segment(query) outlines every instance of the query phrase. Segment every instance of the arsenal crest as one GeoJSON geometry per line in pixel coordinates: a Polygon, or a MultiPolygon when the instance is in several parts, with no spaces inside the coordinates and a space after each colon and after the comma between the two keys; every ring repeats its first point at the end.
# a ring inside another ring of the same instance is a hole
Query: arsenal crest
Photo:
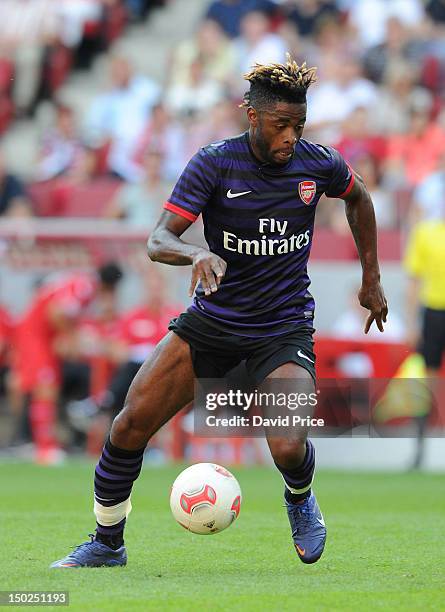
{"type": "Polygon", "coordinates": [[[301,181],[298,186],[299,194],[302,201],[307,205],[311,203],[314,198],[316,194],[316,181],[307,180],[305,181],[301,181]]]}

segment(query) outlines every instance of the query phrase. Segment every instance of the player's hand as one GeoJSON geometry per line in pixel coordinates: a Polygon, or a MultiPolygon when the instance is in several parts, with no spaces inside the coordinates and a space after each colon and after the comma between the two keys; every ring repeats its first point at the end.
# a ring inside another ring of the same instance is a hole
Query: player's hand
{"type": "Polygon", "coordinates": [[[226,273],[227,264],[222,258],[202,248],[193,259],[192,276],[189,291],[189,297],[193,296],[197,283],[200,281],[205,294],[207,296],[217,291],[222,279],[226,273]]]}
{"type": "Polygon", "coordinates": [[[364,333],[367,334],[374,320],[380,332],[384,332],[383,323],[386,323],[388,311],[387,301],[385,297],[383,289],[379,281],[367,282],[363,280],[358,296],[359,302],[361,306],[368,309],[370,313],[365,324],[364,333]]]}

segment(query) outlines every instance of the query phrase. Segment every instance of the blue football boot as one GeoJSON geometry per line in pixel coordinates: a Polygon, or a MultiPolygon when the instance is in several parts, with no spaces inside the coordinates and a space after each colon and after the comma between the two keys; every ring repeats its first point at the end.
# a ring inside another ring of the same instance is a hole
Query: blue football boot
{"type": "Polygon", "coordinates": [[[292,532],[292,537],[297,554],[303,563],[310,564],[315,563],[321,556],[323,552],[326,540],[327,533],[323,517],[316,500],[314,493],[311,491],[311,495],[299,503],[292,503],[287,500],[285,494],[285,503],[292,532]]]}
{"type": "Polygon", "coordinates": [[[115,550],[96,540],[94,534],[89,534],[91,538],[90,542],[85,542],[76,547],[71,553],[64,558],[51,564],[50,568],[69,568],[92,567],[105,567],[126,566],[127,560],[126,549],[124,545],[115,550]]]}

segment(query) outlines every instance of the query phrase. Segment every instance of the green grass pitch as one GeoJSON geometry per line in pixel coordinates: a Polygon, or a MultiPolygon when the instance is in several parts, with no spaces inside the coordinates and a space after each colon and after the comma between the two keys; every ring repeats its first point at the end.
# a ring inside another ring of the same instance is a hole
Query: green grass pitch
{"type": "Polygon", "coordinates": [[[50,562],[67,554],[70,548],[84,540],[94,524],[91,507],[93,463],[73,462],[57,468],[45,468],[19,463],[0,463],[1,500],[0,505],[0,590],[70,590],[70,608],[52,608],[84,611],[171,610],[185,611],[210,610],[327,610],[443,610],[445,606],[445,479],[443,475],[422,474],[317,472],[315,489],[328,526],[327,547],[321,561],[314,566],[304,566],[298,559],[292,547],[287,517],[283,506],[281,476],[271,468],[245,468],[233,470],[240,482],[244,498],[239,519],[225,532],[211,536],[195,536],[176,524],[171,516],[168,501],[170,485],[182,467],[146,468],[135,486],[133,508],[126,534],[129,562],[127,568],[66,570],[49,570],[50,562]]]}

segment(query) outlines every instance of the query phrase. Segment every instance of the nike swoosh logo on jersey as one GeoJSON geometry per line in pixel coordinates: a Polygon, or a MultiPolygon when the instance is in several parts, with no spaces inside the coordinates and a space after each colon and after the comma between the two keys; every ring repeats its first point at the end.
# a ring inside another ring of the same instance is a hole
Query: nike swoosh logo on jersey
{"type": "Polygon", "coordinates": [[[298,356],[307,360],[311,362],[312,363],[314,363],[314,361],[312,360],[304,354],[299,350],[298,350],[297,354],[298,356]]]}
{"type": "Polygon", "coordinates": [[[249,191],[240,192],[236,193],[232,193],[231,189],[230,188],[227,192],[227,198],[231,199],[239,197],[251,193],[251,190],[249,191]]]}

